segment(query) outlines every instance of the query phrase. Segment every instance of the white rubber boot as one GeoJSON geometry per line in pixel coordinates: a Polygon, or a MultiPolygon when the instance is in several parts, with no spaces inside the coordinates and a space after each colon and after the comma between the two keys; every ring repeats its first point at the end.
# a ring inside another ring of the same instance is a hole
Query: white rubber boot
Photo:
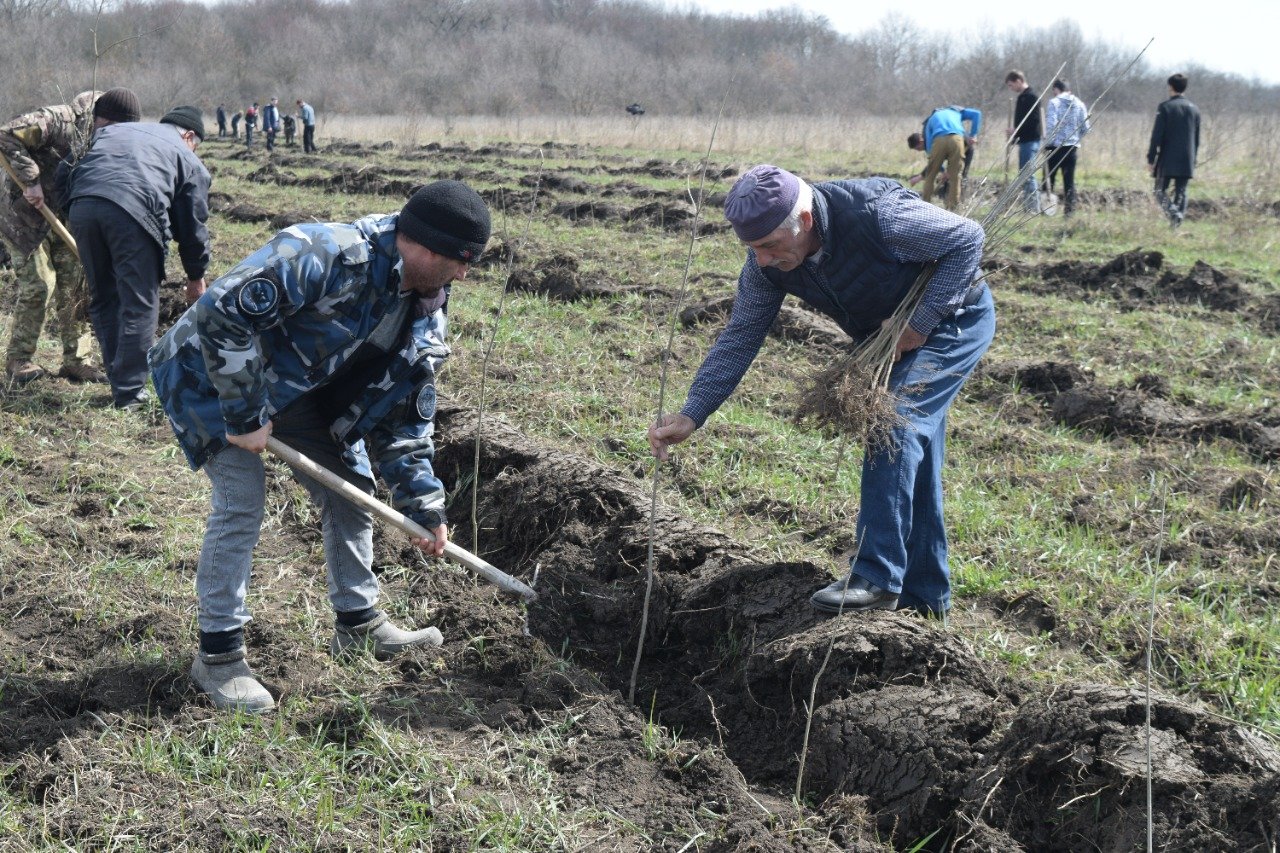
{"type": "Polygon", "coordinates": [[[405,631],[392,624],[384,613],[360,625],[348,627],[337,623],[330,646],[331,656],[338,657],[369,649],[377,659],[384,660],[413,647],[439,647],[443,641],[441,632],[434,626],[415,631],[405,631]]]}
{"type": "Polygon", "coordinates": [[[274,709],[275,703],[271,695],[253,675],[245,659],[245,652],[243,648],[231,652],[213,655],[198,653],[191,668],[191,677],[199,689],[208,695],[216,708],[223,710],[238,710],[250,713],[260,713],[274,709]]]}

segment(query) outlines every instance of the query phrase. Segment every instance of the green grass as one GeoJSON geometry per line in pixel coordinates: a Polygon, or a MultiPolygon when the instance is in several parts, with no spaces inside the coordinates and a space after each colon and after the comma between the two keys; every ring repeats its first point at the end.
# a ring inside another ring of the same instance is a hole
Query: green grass
{"type": "MultiPolygon", "coordinates": [[[[179,712],[105,714],[103,727],[75,732],[58,748],[68,756],[42,790],[43,742],[0,771],[0,832],[15,849],[154,849],[178,839],[209,838],[222,849],[571,849],[614,844],[639,848],[722,836],[730,818],[691,811],[665,831],[641,824],[599,792],[586,803],[565,794],[557,761],[595,738],[583,707],[566,708],[520,730],[481,725],[486,699],[441,661],[409,674],[433,685],[415,696],[395,692],[402,673],[369,666],[337,669],[321,654],[329,629],[319,537],[284,535],[318,521],[299,486],[274,478],[255,573],[264,629],[296,653],[307,679],[268,720],[215,715],[191,701],[179,712]],[[158,802],[122,793],[130,779],[154,779],[144,790],[158,802]],[[98,816],[93,826],[71,820],[86,811],[98,816]]],[[[1272,734],[1280,734],[1280,622],[1273,617],[1277,565],[1265,537],[1276,528],[1276,463],[1253,459],[1237,442],[1105,437],[1058,426],[1031,396],[976,378],[951,410],[946,483],[956,602],[948,624],[1005,674],[1052,684],[1093,680],[1140,683],[1152,582],[1157,590],[1153,651],[1159,685],[1272,734]],[[1003,606],[1022,595],[1042,601],[1055,625],[1048,633],[1000,616],[1003,606]],[[1218,495],[1246,475],[1270,484],[1261,505],[1223,508],[1218,495]]],[[[0,399],[0,557],[6,594],[73,619],[86,636],[105,637],[94,661],[161,667],[181,683],[194,631],[193,575],[208,498],[207,478],[187,470],[158,411],[137,418],[101,409],[100,390],[46,386],[0,399]],[[112,630],[142,612],[166,616],[135,637],[112,630]]],[[[486,406],[537,438],[646,479],[654,471],[643,432],[658,408],[660,362],[689,244],[688,235],[638,227],[579,226],[542,212],[534,219],[526,255],[533,262],[566,251],[594,276],[662,291],[566,304],[529,294],[508,294],[488,372],[486,406]]],[[[813,561],[837,573],[852,542],[861,474],[857,447],[838,458],[840,438],[791,417],[799,391],[827,358],[809,347],[770,339],[734,396],[661,472],[661,501],[752,546],[761,559],[813,561]]],[[[1280,381],[1280,340],[1259,330],[1254,317],[1176,305],[1124,313],[1104,297],[1083,301],[1027,291],[1012,275],[992,280],[1001,320],[988,362],[1025,358],[1070,361],[1111,386],[1157,371],[1178,401],[1226,415],[1256,418],[1274,410],[1280,381]]],[[[1101,263],[1131,248],[1159,249],[1178,272],[1200,260],[1248,277],[1247,289],[1259,296],[1277,292],[1275,217],[1229,207],[1221,217],[1194,218],[1175,236],[1149,208],[1138,206],[1030,222],[1005,251],[1031,265],[1076,258],[1101,263]]],[[[476,403],[483,350],[492,335],[505,271],[502,266],[475,269],[451,300],[454,354],[440,382],[446,397],[476,403]]],[[[331,195],[244,180],[262,161],[219,160],[214,189],[269,209],[327,210],[340,220],[399,207],[391,196],[331,195]]],[[[11,647],[0,668],[0,701],[73,682],[76,674],[44,637],[11,647]]],[[[743,253],[730,235],[713,235],[696,243],[689,301],[730,293],[743,253]]],[[[699,767],[703,748],[637,712],[632,747],[660,775],[699,767]]],[[[717,330],[698,326],[677,332],[665,405],[675,410],[717,330]]],[[[700,158],[701,152],[617,148],[547,158],[544,171],[700,158]]],[[[271,227],[215,218],[213,278],[270,238],[271,227]]],[[[413,618],[422,570],[383,552],[380,567],[399,616],[413,618]]],[[[827,151],[769,149],[782,165],[805,164],[814,177],[839,176],[850,160],[827,151]]],[[[1126,167],[1084,161],[1084,187],[1147,186],[1126,167]]],[[[499,662],[491,633],[482,626],[458,640],[481,673],[499,662]]],[[[595,173],[582,177],[594,186],[626,181],[670,192],[685,189],[681,180],[595,173]]],[[[539,169],[538,156],[521,152],[494,166],[506,187],[539,169]]],[[[1209,179],[1192,184],[1192,198],[1238,197],[1238,186],[1209,179]]],[[[500,236],[511,241],[524,232],[524,209],[494,217],[500,236]]],[[[348,165],[405,166],[392,151],[341,160],[348,165]]],[[[808,812],[782,831],[821,841],[808,812]]],[[[712,155],[737,164],[764,158],[763,148],[712,155]]],[[[722,657],[740,659],[744,638],[725,636],[722,657]]],[[[424,179],[450,162],[418,159],[424,179]]],[[[45,339],[39,358],[56,365],[56,343],[45,339]]],[[[881,161],[888,170],[906,168],[901,151],[881,161]]],[[[551,649],[570,667],[574,649],[551,649]]]]}

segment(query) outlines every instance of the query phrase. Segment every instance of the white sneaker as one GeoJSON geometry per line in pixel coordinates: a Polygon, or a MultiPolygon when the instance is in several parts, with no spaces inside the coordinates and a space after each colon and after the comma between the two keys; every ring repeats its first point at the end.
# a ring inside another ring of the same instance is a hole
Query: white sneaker
{"type": "Polygon", "coordinates": [[[259,713],[271,710],[276,706],[271,695],[253,675],[246,661],[243,648],[232,652],[214,655],[198,653],[191,668],[191,678],[200,690],[208,695],[216,708],[223,710],[239,710],[248,713],[259,713]]]}
{"type": "Polygon", "coordinates": [[[377,659],[383,660],[413,647],[439,647],[443,641],[441,632],[434,626],[415,631],[405,631],[392,624],[384,613],[360,625],[348,627],[337,623],[330,646],[331,656],[339,657],[369,648],[377,659]]]}

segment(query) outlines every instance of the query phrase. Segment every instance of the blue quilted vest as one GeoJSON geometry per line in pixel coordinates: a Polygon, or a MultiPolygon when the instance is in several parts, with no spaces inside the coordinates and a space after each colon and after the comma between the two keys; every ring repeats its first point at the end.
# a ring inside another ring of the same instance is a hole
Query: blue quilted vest
{"type": "Polygon", "coordinates": [[[872,178],[813,184],[813,217],[826,254],[819,264],[807,259],[798,269],[786,272],[764,267],[762,273],[774,284],[830,317],[854,340],[860,340],[876,330],[903,300],[924,264],[899,262],[883,245],[876,214],[876,200],[890,191],[903,189],[898,182],[885,178],[872,178]]]}

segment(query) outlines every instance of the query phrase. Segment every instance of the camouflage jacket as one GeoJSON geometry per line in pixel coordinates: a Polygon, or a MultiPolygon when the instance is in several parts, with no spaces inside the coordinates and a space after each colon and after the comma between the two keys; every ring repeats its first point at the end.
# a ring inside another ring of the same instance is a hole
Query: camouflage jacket
{"type": "MultiPolygon", "coordinates": [[[[88,113],[70,105],[56,105],[41,108],[18,117],[0,126],[0,152],[6,157],[24,186],[40,183],[46,202],[59,215],[54,182],[58,163],[88,140],[91,128],[88,113]]],[[[33,251],[48,233],[48,226],[40,213],[23,198],[23,191],[5,173],[5,193],[0,194],[0,235],[24,254],[33,251]]]]}
{"type": "Polygon", "coordinates": [[[447,288],[435,301],[400,292],[401,260],[394,244],[397,215],[368,216],[350,224],[306,224],[290,227],[214,282],[152,349],[148,355],[155,387],[189,463],[196,469],[228,444],[225,435],[251,433],[305,394],[329,401],[330,433],[342,448],[344,461],[355,471],[371,478],[374,465],[390,488],[396,508],[429,529],[445,522],[444,489],[432,470],[436,370],[447,356],[447,288]]]}

